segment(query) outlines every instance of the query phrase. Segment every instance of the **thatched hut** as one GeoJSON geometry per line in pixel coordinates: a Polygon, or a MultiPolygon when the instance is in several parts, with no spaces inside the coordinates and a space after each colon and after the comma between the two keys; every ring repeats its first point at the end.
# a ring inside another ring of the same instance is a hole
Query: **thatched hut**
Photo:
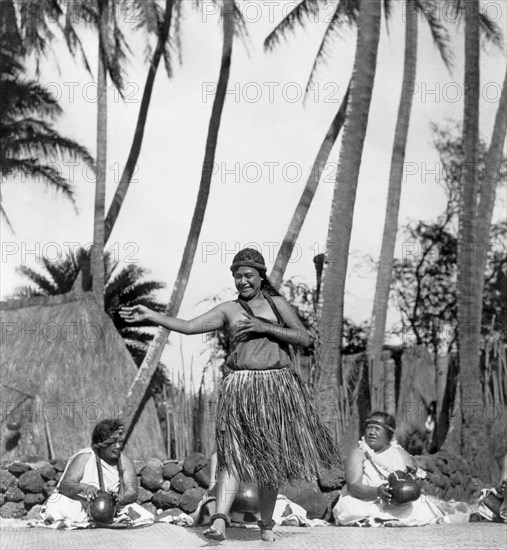
{"type": "MultiPolygon", "coordinates": [[[[70,294],[0,303],[1,326],[0,359],[0,442],[3,459],[12,460],[30,456],[67,458],[70,454],[90,443],[92,427],[102,419],[119,415],[123,407],[126,394],[137,372],[137,367],[110,319],[100,308],[91,294],[70,294]]],[[[132,458],[145,459],[165,456],[162,434],[153,402],[149,399],[138,418],[126,445],[126,451],[132,458]]]]}

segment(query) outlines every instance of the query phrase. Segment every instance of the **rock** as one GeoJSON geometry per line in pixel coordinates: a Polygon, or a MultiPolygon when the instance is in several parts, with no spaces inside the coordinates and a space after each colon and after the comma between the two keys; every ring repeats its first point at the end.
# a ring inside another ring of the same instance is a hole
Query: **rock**
{"type": "Polygon", "coordinates": [[[25,463],[29,465],[32,469],[37,470],[45,466],[46,465],[51,465],[48,461],[41,457],[37,456],[29,456],[25,461],[25,463]]]}
{"type": "Polygon", "coordinates": [[[135,465],[136,475],[138,476],[140,475],[143,469],[146,465],[146,462],[141,460],[133,459],[134,467],[135,465]]]}
{"type": "Polygon", "coordinates": [[[437,457],[436,464],[437,469],[442,473],[447,475],[451,473],[452,471],[452,467],[449,461],[449,457],[442,454],[437,457]]]}
{"type": "Polygon", "coordinates": [[[157,508],[166,509],[179,506],[180,499],[181,495],[173,491],[165,491],[159,490],[154,494],[152,498],[152,502],[157,508]]]}
{"type": "Polygon", "coordinates": [[[2,469],[0,472],[0,493],[5,493],[9,487],[17,485],[18,481],[14,474],[10,473],[8,470],[2,469]]]}
{"type": "Polygon", "coordinates": [[[188,514],[194,512],[197,508],[205,493],[204,489],[200,487],[189,489],[181,496],[179,506],[182,510],[188,514]]]}
{"type": "Polygon", "coordinates": [[[183,463],[183,472],[188,476],[192,476],[198,471],[205,467],[208,462],[208,460],[203,454],[199,453],[192,453],[186,457],[183,463]]]}
{"type": "Polygon", "coordinates": [[[57,472],[55,468],[48,463],[45,463],[44,465],[39,468],[35,470],[40,473],[41,477],[46,481],[55,479],[56,472],[57,472]]]}
{"type": "Polygon", "coordinates": [[[19,487],[26,493],[40,493],[43,491],[44,483],[45,483],[42,477],[36,470],[31,470],[27,471],[20,476],[18,480],[19,487]]]}
{"type": "Polygon", "coordinates": [[[182,494],[187,490],[197,487],[196,481],[191,477],[187,476],[181,472],[175,476],[171,480],[171,488],[175,491],[182,494]]]}
{"type": "Polygon", "coordinates": [[[433,472],[435,473],[429,473],[427,477],[428,481],[437,486],[438,487],[445,489],[450,485],[450,483],[449,479],[445,476],[438,472],[433,472]]]}
{"type": "Polygon", "coordinates": [[[181,464],[179,463],[174,463],[168,462],[163,465],[163,477],[168,480],[172,479],[174,476],[181,472],[183,468],[181,464]]]}
{"type": "Polygon", "coordinates": [[[318,481],[319,488],[323,491],[328,491],[340,489],[345,485],[345,480],[343,468],[334,468],[330,470],[325,470],[321,472],[318,481]]]}
{"type": "Polygon", "coordinates": [[[9,502],[23,502],[25,498],[25,494],[20,488],[15,486],[11,486],[6,492],[5,495],[5,500],[9,502]]]}
{"type": "Polygon", "coordinates": [[[464,485],[466,482],[466,477],[463,473],[458,470],[451,473],[450,478],[451,483],[456,486],[457,485],[464,485]]]}
{"type": "Polygon", "coordinates": [[[280,489],[280,493],[295,503],[303,507],[307,512],[308,519],[323,519],[328,515],[330,510],[337,500],[340,494],[339,490],[323,493],[315,482],[300,482],[294,485],[287,484],[280,489]]]}
{"type": "Polygon", "coordinates": [[[152,491],[155,491],[159,490],[164,480],[162,473],[162,464],[160,460],[155,459],[151,459],[143,469],[141,473],[141,480],[142,486],[152,491]]]}
{"type": "Polygon", "coordinates": [[[204,467],[195,473],[193,477],[201,487],[208,488],[210,484],[211,465],[208,461],[208,464],[204,467]]]}
{"type": "Polygon", "coordinates": [[[142,504],[151,501],[153,494],[152,492],[148,490],[143,487],[139,487],[138,490],[138,494],[137,503],[142,504]]]}
{"type": "Polygon", "coordinates": [[[16,476],[19,476],[24,473],[32,469],[30,465],[25,463],[19,462],[15,462],[11,464],[10,464],[8,468],[8,471],[16,476]]]}
{"type": "Polygon", "coordinates": [[[160,488],[165,491],[169,491],[171,488],[171,482],[168,480],[164,480],[160,488]]]}
{"type": "Polygon", "coordinates": [[[417,467],[428,472],[436,472],[436,467],[435,460],[432,456],[428,455],[419,455],[414,457],[417,467]]]}
{"type": "Polygon", "coordinates": [[[46,496],[42,493],[28,493],[25,497],[24,503],[26,508],[29,509],[33,506],[37,504],[41,504],[45,502],[46,498],[46,496]]]}
{"type": "Polygon", "coordinates": [[[0,517],[5,518],[22,518],[26,513],[25,507],[24,507],[23,503],[17,502],[6,502],[0,509],[0,517]]]}
{"type": "Polygon", "coordinates": [[[41,511],[42,507],[43,506],[39,504],[35,504],[27,513],[25,519],[28,520],[36,521],[38,520],[42,520],[41,511]]]}
{"type": "Polygon", "coordinates": [[[56,487],[57,483],[55,480],[50,480],[45,483],[44,484],[43,489],[43,493],[48,497],[54,492],[56,491],[56,487]]]}
{"type": "Polygon", "coordinates": [[[50,461],[50,464],[54,467],[57,472],[63,472],[65,468],[67,461],[64,460],[60,458],[57,458],[50,461]]]}

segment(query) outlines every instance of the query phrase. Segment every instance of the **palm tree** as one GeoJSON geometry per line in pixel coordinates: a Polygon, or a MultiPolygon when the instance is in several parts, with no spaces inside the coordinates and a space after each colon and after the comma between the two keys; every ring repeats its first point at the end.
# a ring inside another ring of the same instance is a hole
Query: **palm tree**
{"type": "MultiPolygon", "coordinates": [[[[479,53],[479,0],[464,0],[461,5],[465,7],[465,75],[464,143],[465,159],[462,175],[462,205],[459,216],[459,243],[457,296],[458,318],[458,341],[462,415],[461,451],[479,471],[483,471],[489,457],[487,439],[487,415],[481,414],[483,399],[480,381],[480,323],[482,312],[482,291],[484,283],[485,254],[493,204],[497,179],[489,173],[480,189],[476,167],[478,157],[479,131],[479,88],[480,76],[479,53]]],[[[506,133],[505,118],[505,82],[488,156],[495,166],[499,166],[499,160],[506,133]]]]}
{"type": "MultiPolygon", "coordinates": [[[[271,274],[270,279],[275,286],[279,286],[283,277],[296,242],[319,183],[320,177],[344,122],[350,87],[349,83],[346,94],[332,123],[323,140],[300,200],[291,219],[290,224],[276,258],[271,274]]],[[[336,5],[325,32],[315,59],[307,85],[307,92],[312,83],[318,67],[326,61],[333,40],[344,24],[351,26],[356,22],[360,4],[358,0],[340,0],[336,5]]],[[[265,49],[272,50],[288,32],[293,32],[296,24],[304,27],[312,17],[317,14],[322,0],[302,0],[270,34],[265,42],[265,49]]],[[[435,15],[434,0],[411,0],[410,4],[423,13],[430,27],[434,39],[447,65],[449,65],[449,54],[446,46],[447,34],[435,15]]],[[[391,0],[384,0],[386,18],[391,15],[391,0]]]]}
{"type": "Polygon", "coordinates": [[[393,269],[394,257],[405,155],[410,119],[417,64],[418,22],[418,11],[424,14],[430,26],[434,40],[438,47],[444,63],[450,69],[451,58],[448,48],[448,34],[435,16],[435,4],[433,0],[405,0],[406,27],[405,34],[404,68],[401,95],[398,111],[391,162],[386,212],[371,320],[371,327],[367,350],[369,365],[370,394],[373,408],[377,410],[384,410],[383,379],[384,371],[381,357],[384,342],[389,295],[393,269]]]}
{"type": "MultiPolygon", "coordinates": [[[[107,214],[105,221],[105,242],[107,243],[119,213],[127,192],[140,154],[155,78],[161,58],[164,57],[168,75],[171,76],[171,64],[169,47],[172,42],[170,32],[174,8],[178,17],[181,5],[180,0],[166,0],[163,18],[157,17],[156,27],[157,31],[157,44],[151,60],[142,98],[137,122],[134,137],[126,164],[107,214]]],[[[176,27],[175,34],[178,43],[178,27],[176,27]]]]}
{"type": "MultiPolygon", "coordinates": [[[[279,250],[269,277],[273,285],[278,288],[281,283],[298,237],[316,192],[321,176],[333,147],[344,123],[350,88],[350,82],[342,102],[321,144],[304,189],[279,250]]],[[[359,5],[359,0],[340,0],[336,5],[334,11],[326,28],[307,83],[306,90],[307,93],[314,80],[318,67],[325,62],[333,40],[345,23],[351,26],[356,22],[359,5]]],[[[266,39],[264,44],[265,50],[272,51],[289,32],[294,32],[296,25],[304,27],[311,19],[319,13],[319,6],[323,0],[302,0],[277,26],[266,39]]]]}
{"type": "MultiPolygon", "coordinates": [[[[170,300],[165,309],[167,315],[176,316],[179,310],[189,278],[203,222],[210,190],[212,174],[211,167],[214,161],[222,112],[224,107],[231,63],[234,33],[243,29],[243,20],[234,0],[222,0],[220,5],[223,27],[223,42],[220,72],[209,124],[200,184],[193,216],[180,266],[170,300]]],[[[141,405],[148,386],[155,370],[167,341],[170,331],[163,328],[159,328],[156,336],[151,343],[137,376],[126,397],[125,402],[135,410],[141,405]]],[[[128,435],[129,426],[125,428],[128,435]]]]}
{"type": "Polygon", "coordinates": [[[283,277],[292,254],[300,232],[314,197],[323,171],[325,169],[329,156],[344,123],[350,90],[350,83],[345,95],[337,113],[334,118],[321,144],[304,189],[300,199],[293,214],[288,228],[276,257],[274,264],[269,276],[271,283],[277,288],[281,285],[283,277]]]}
{"type": "MultiPolygon", "coordinates": [[[[0,180],[2,184],[11,179],[19,178],[22,183],[26,177],[38,183],[43,183],[59,192],[74,204],[74,193],[70,183],[57,168],[57,163],[63,159],[69,159],[93,163],[93,159],[85,148],[71,139],[63,136],[54,129],[54,122],[64,113],[53,94],[35,81],[24,77],[24,66],[18,59],[19,53],[14,52],[2,37],[0,41],[0,180]]],[[[0,213],[11,226],[3,205],[0,205],[0,213]]]]}
{"type": "MultiPolygon", "coordinates": [[[[104,254],[105,287],[104,298],[105,312],[110,317],[137,364],[140,365],[145,354],[149,343],[153,336],[148,329],[148,324],[135,326],[127,325],[118,313],[121,307],[141,304],[160,312],[165,306],[154,299],[153,293],[165,287],[164,283],[144,279],[149,271],[135,264],[127,264],[120,269],[118,260],[110,253],[104,254]]],[[[91,249],[80,248],[75,251],[69,252],[59,261],[49,260],[45,257],[41,258],[42,269],[38,271],[24,265],[19,266],[18,272],[29,280],[30,284],[18,289],[12,298],[25,298],[37,296],[49,296],[65,294],[75,288],[76,281],[80,282],[80,291],[87,292],[92,291],[92,283],[90,277],[84,277],[80,279],[79,275],[89,271],[91,249]]]]}
{"type": "MultiPolygon", "coordinates": [[[[103,257],[105,241],[105,192],[107,167],[107,86],[108,76],[122,97],[123,83],[123,65],[130,50],[120,24],[121,15],[135,8],[138,19],[137,28],[144,27],[150,32],[157,31],[160,14],[155,1],[127,0],[76,0],[76,2],[68,3],[61,0],[44,0],[49,4],[56,5],[55,14],[71,51],[75,51],[76,44],[81,46],[73,23],[89,26],[97,31],[98,39],[98,57],[97,80],[98,87],[97,116],[97,155],[94,211],[93,240],[94,253],[91,258],[93,275],[94,293],[99,304],[103,302],[104,274],[103,257]],[[59,22],[62,18],[65,23],[62,27],[59,22]]],[[[89,69],[85,56],[85,65],[89,69]]]]}
{"type": "Polygon", "coordinates": [[[322,293],[323,302],[321,318],[321,367],[316,383],[316,394],[317,402],[325,412],[337,441],[342,431],[342,409],[344,402],[341,357],[345,282],[356,191],[375,75],[378,46],[380,34],[381,4],[380,0],[362,2],[358,18],[358,36],[349,101],[341,146],[327,240],[327,265],[325,269],[322,293]]]}
{"type": "MultiPolygon", "coordinates": [[[[462,202],[459,217],[459,243],[457,293],[458,333],[458,343],[460,370],[461,402],[482,404],[479,362],[479,348],[480,326],[476,330],[472,323],[476,319],[475,311],[480,308],[481,297],[477,295],[478,286],[473,284],[474,266],[473,249],[477,244],[476,204],[478,193],[478,185],[475,168],[478,157],[479,129],[479,84],[480,80],[479,57],[480,48],[479,39],[479,0],[465,0],[465,81],[463,136],[465,159],[462,172],[462,202]]],[[[483,437],[484,422],[472,408],[463,407],[462,412],[463,428],[462,436],[465,430],[475,443],[484,443],[483,437]]]]}

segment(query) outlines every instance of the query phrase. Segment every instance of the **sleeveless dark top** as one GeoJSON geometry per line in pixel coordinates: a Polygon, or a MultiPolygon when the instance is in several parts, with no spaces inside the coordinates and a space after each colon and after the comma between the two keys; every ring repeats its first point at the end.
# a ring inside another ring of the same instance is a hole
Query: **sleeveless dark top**
{"type": "MultiPolygon", "coordinates": [[[[292,363],[290,345],[275,338],[267,334],[253,334],[245,341],[237,342],[233,339],[232,346],[232,350],[225,365],[232,370],[264,370],[280,368],[288,366],[292,363]]],[[[237,301],[249,315],[265,323],[275,326],[285,326],[283,319],[272,298],[267,292],[263,291],[263,295],[268,302],[277,319],[277,324],[260,316],[255,316],[247,302],[239,298],[237,301]]]]}

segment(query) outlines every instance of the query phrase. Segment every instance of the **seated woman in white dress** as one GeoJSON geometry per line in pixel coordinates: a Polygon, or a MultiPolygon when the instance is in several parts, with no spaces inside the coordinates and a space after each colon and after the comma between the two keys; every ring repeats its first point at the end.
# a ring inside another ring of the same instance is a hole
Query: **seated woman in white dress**
{"type": "Polygon", "coordinates": [[[118,419],[105,419],[95,426],[92,436],[92,445],[79,451],[70,458],[57,487],[57,491],[51,495],[43,507],[41,514],[46,524],[57,524],[61,527],[86,527],[91,521],[88,512],[90,503],[97,495],[102,484],[105,491],[112,493],[117,503],[116,520],[121,519],[133,525],[151,523],[155,520],[153,514],[136,504],[137,496],[137,481],[135,467],[132,460],[122,452],[123,440],[123,425],[118,419]]]}
{"type": "Polygon", "coordinates": [[[336,523],[340,525],[374,526],[387,525],[398,525],[414,526],[445,522],[445,515],[428,496],[422,495],[415,501],[399,504],[393,503],[391,487],[387,479],[390,474],[396,471],[406,471],[407,467],[416,469],[416,465],[411,455],[392,440],[396,427],[394,416],[379,411],[370,414],[366,422],[365,435],[351,451],[346,462],[346,485],[333,511],[336,523]]]}

